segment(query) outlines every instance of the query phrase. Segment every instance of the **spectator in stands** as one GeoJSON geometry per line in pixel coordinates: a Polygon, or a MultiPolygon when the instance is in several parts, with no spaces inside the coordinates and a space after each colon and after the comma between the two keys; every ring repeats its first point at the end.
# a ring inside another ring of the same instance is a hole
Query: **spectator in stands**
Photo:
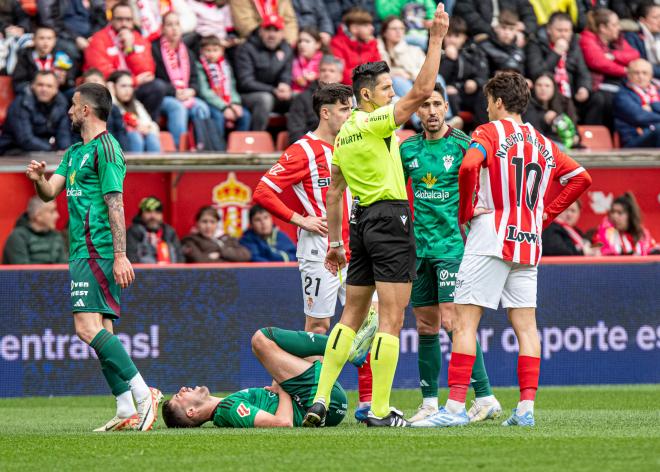
{"type": "Polygon", "coordinates": [[[22,49],[18,52],[16,66],[12,75],[12,82],[14,91],[17,95],[30,86],[31,81],[38,70],[54,71],[58,79],[60,91],[64,91],[73,87],[75,79],[74,71],[69,56],[64,52],[55,50],[57,38],[54,29],[42,26],[36,29],[33,41],[35,46],[22,49]]]}
{"type": "Polygon", "coordinates": [[[554,14],[561,13],[565,15],[575,28],[579,32],[583,30],[586,24],[586,10],[587,6],[583,0],[529,0],[534,10],[540,30],[542,25],[547,25],[554,14]]]}
{"type": "Polygon", "coordinates": [[[581,211],[581,204],[579,200],[576,200],[549,225],[542,233],[543,247],[542,246],[543,256],[596,256],[600,255],[600,249],[592,246],[577,227],[581,211]]]}
{"type": "Polygon", "coordinates": [[[258,205],[254,205],[250,210],[249,216],[250,220],[250,229],[246,231],[240,239],[240,243],[251,251],[251,262],[287,262],[296,260],[296,247],[289,237],[278,228],[273,222],[271,214],[262,207],[258,205]]]}
{"type": "Polygon", "coordinates": [[[660,148],[660,93],[659,82],[652,79],[653,70],[651,64],[642,58],[630,63],[628,67],[627,80],[619,90],[613,101],[615,129],[620,135],[622,147],[641,147],[660,148]]]}
{"type": "Polygon", "coordinates": [[[331,55],[324,55],[320,64],[318,80],[312,82],[308,88],[303,92],[294,97],[291,107],[287,116],[287,127],[289,144],[293,144],[305,134],[309,131],[316,129],[318,127],[319,119],[313,109],[312,102],[312,96],[321,84],[337,83],[341,81],[343,76],[343,62],[339,59],[331,55]]]}
{"type": "MultiPolygon", "coordinates": [[[[234,26],[229,5],[227,0],[188,0],[188,7],[196,15],[196,25],[195,32],[199,40],[206,36],[216,36],[221,42],[223,47],[228,48],[235,46],[237,37],[234,30],[234,26]]],[[[198,46],[198,41],[193,42],[198,46]]]]}
{"type": "MultiPolygon", "coordinates": [[[[84,52],[88,46],[91,36],[106,26],[107,20],[104,0],[49,0],[50,6],[46,8],[44,24],[54,28],[57,32],[58,44],[72,59],[75,65],[74,70],[78,71],[82,62],[84,52]]],[[[40,1],[40,10],[45,8],[40,1]]]]}
{"type": "Polygon", "coordinates": [[[311,27],[304,27],[300,31],[296,54],[293,60],[292,71],[292,89],[294,93],[299,93],[307,89],[311,83],[318,80],[320,63],[324,54],[322,41],[319,32],[315,29],[311,27]]]}
{"type": "Polygon", "coordinates": [[[162,102],[161,108],[162,114],[166,116],[168,131],[172,134],[176,146],[178,147],[181,135],[187,131],[189,120],[204,120],[210,118],[210,111],[208,105],[198,97],[199,89],[198,70],[196,66],[195,56],[182,40],[182,32],[178,13],[170,12],[164,15],[162,19],[162,36],[152,42],[152,54],[156,66],[155,73],[156,78],[166,83],[166,94],[162,102]]]}
{"type": "Polygon", "coordinates": [[[462,18],[457,16],[451,16],[448,31],[443,43],[443,55],[440,67],[440,76],[444,78],[446,83],[447,99],[453,111],[468,111],[473,113],[473,121],[476,126],[488,122],[486,99],[482,89],[489,77],[489,68],[487,59],[481,48],[473,41],[468,41],[466,21],[462,18]]]}
{"type": "Polygon", "coordinates": [[[84,69],[96,68],[102,72],[106,78],[113,72],[117,70],[126,70],[130,71],[137,86],[136,91],[136,96],[143,104],[154,120],[158,119],[163,98],[165,94],[166,84],[161,80],[155,79],[155,66],[151,52],[150,44],[134,28],[134,18],[130,4],[120,0],[112,9],[112,18],[109,25],[93,35],[84,53],[85,61],[84,69]]]}
{"type": "Polygon", "coordinates": [[[227,129],[234,129],[240,131],[250,130],[251,115],[248,109],[242,106],[241,98],[236,89],[236,85],[231,68],[228,62],[224,56],[225,50],[223,43],[217,36],[205,36],[200,41],[201,51],[200,61],[196,63],[199,80],[200,97],[209,105],[211,116],[216,125],[221,143],[221,151],[225,150],[226,146],[225,133],[227,129]]]}
{"type": "Polygon", "coordinates": [[[134,91],[133,81],[130,73],[126,71],[115,71],[108,79],[108,86],[113,98],[113,104],[119,108],[127,134],[128,145],[124,151],[137,153],[150,152],[160,152],[160,138],[159,134],[160,130],[158,124],[154,122],[142,104],[135,98],[134,91]]]}
{"type": "Polygon", "coordinates": [[[250,251],[239,243],[238,239],[223,233],[218,210],[212,206],[205,206],[200,209],[196,216],[196,226],[194,231],[182,239],[182,249],[187,263],[231,262],[248,262],[251,258],[250,251]]]}
{"type": "Polygon", "coordinates": [[[602,244],[601,255],[647,255],[657,251],[656,244],[650,233],[642,224],[641,211],[632,192],[627,192],[614,200],[608,214],[598,228],[594,242],[602,244]]]}
{"type": "Polygon", "coordinates": [[[412,87],[414,81],[418,74],[425,59],[425,53],[421,48],[415,45],[408,44],[405,39],[406,26],[400,18],[391,16],[384,19],[381,29],[381,33],[377,40],[379,54],[383,61],[387,63],[390,68],[390,74],[392,78],[392,83],[394,91],[398,97],[403,97],[412,87]]]}
{"type": "Polygon", "coordinates": [[[639,5],[636,16],[638,20],[639,32],[628,32],[624,35],[626,39],[639,53],[641,58],[648,60],[653,65],[653,75],[656,79],[660,79],[660,5],[647,0],[639,5]]]}
{"type": "Polygon", "coordinates": [[[591,72],[592,78],[592,89],[593,93],[600,91],[603,97],[602,117],[601,122],[596,124],[603,124],[611,128],[612,124],[611,106],[614,94],[618,91],[621,81],[625,77],[628,64],[639,57],[639,52],[632,48],[620,33],[619,17],[612,10],[602,8],[588,12],[587,18],[587,28],[581,35],[579,41],[586,64],[591,72]]]}
{"type": "Polygon", "coordinates": [[[376,31],[380,31],[380,21],[376,11],[375,0],[325,0],[324,3],[334,27],[335,32],[337,31],[343,19],[344,14],[350,9],[354,7],[359,7],[367,11],[374,19],[373,25],[376,31]]]}
{"type": "MultiPolygon", "coordinates": [[[[126,128],[125,129],[122,113],[117,105],[113,104],[111,111],[106,124],[108,132],[118,141],[122,149],[128,149],[128,138],[126,128]]],[[[82,78],[82,83],[97,83],[106,87],[106,81],[102,73],[97,69],[92,68],[83,73],[82,78]]]]}
{"type": "Polygon", "coordinates": [[[516,41],[519,47],[524,47],[526,38],[531,37],[535,34],[538,28],[536,15],[529,0],[461,0],[456,2],[453,14],[462,17],[467,23],[470,35],[479,41],[484,37],[495,37],[495,27],[498,23],[499,17],[503,11],[510,11],[515,12],[519,19],[516,24],[516,41]]]}
{"type": "Polygon", "coordinates": [[[614,11],[620,19],[632,20],[635,16],[637,9],[639,5],[649,0],[589,0],[596,4],[595,6],[607,7],[614,11]]]}
{"type": "Polygon", "coordinates": [[[2,0],[0,3],[0,72],[8,75],[12,75],[16,62],[16,56],[18,51],[25,46],[29,46],[32,39],[31,34],[32,28],[30,17],[26,14],[18,0],[2,0]]]}
{"type": "Polygon", "coordinates": [[[489,69],[493,71],[510,70],[525,74],[525,54],[523,49],[519,45],[516,38],[519,34],[518,26],[519,21],[518,14],[511,10],[503,10],[498,17],[497,23],[493,28],[493,35],[487,39],[479,43],[479,46],[487,57],[489,64],[489,69]]]}
{"type": "Polygon", "coordinates": [[[603,108],[605,104],[605,98],[601,92],[591,93],[592,79],[577,41],[577,36],[573,34],[573,27],[570,16],[565,13],[558,12],[551,15],[547,25],[539,29],[535,38],[532,38],[526,46],[527,72],[531,79],[536,80],[542,73],[550,73],[558,86],[558,92],[564,96],[573,99],[583,116],[583,122],[589,124],[602,124],[603,108]]]}
{"type": "Polygon", "coordinates": [[[127,231],[126,251],[129,261],[133,263],[156,263],[160,264],[183,263],[184,259],[180,242],[174,229],[169,225],[163,222],[163,209],[161,201],[154,196],[143,198],[139,205],[139,212],[135,217],[132,224],[127,231]]]}
{"type": "MultiPolygon", "coordinates": [[[[407,43],[414,45],[425,51],[428,46],[428,31],[437,6],[438,1],[432,0],[376,0],[375,5],[378,18],[384,21],[390,17],[395,17],[399,18],[403,21],[406,28],[406,39],[407,43]]],[[[385,28],[384,23],[380,30],[382,35],[385,28]]]]}
{"type": "Polygon", "coordinates": [[[242,38],[249,39],[259,27],[263,28],[264,23],[273,23],[267,19],[273,15],[281,17],[282,24],[283,36],[291,47],[295,44],[298,38],[298,24],[296,18],[296,14],[291,0],[229,0],[231,10],[235,28],[238,34],[242,38]]]}
{"type": "Polygon", "coordinates": [[[68,103],[62,94],[58,92],[58,83],[54,72],[42,70],[37,72],[30,88],[15,98],[8,110],[2,134],[0,136],[0,155],[6,152],[25,151],[29,152],[40,151],[51,151],[64,150],[71,145],[70,121],[67,114],[68,110],[68,103]]]}
{"type": "Polygon", "coordinates": [[[266,17],[256,33],[250,36],[247,42],[239,46],[236,56],[236,63],[241,66],[236,68],[237,82],[237,87],[242,99],[243,104],[250,110],[252,117],[252,129],[259,131],[266,130],[270,112],[284,113],[288,110],[292,96],[291,75],[293,51],[284,38],[284,21],[280,16],[271,15],[266,17]]]}
{"type": "Polygon", "coordinates": [[[183,33],[191,33],[195,30],[196,24],[196,17],[193,11],[190,9],[186,0],[143,0],[137,1],[133,0],[131,4],[134,16],[143,36],[149,41],[153,41],[159,38],[162,32],[162,25],[166,14],[173,12],[178,14],[179,16],[183,33]]]}
{"type": "Polygon", "coordinates": [[[306,28],[311,28],[319,32],[320,39],[323,44],[327,46],[330,42],[335,30],[326,7],[323,2],[315,0],[292,0],[293,7],[296,15],[298,26],[301,31],[306,28]]]}
{"type": "Polygon", "coordinates": [[[29,199],[26,218],[21,218],[6,241],[3,256],[2,264],[47,264],[66,263],[68,258],[63,237],[56,229],[56,223],[59,216],[56,201],[44,202],[37,195],[29,199]]]}
{"type": "Polygon", "coordinates": [[[331,42],[331,49],[333,54],[344,62],[344,75],[342,83],[352,85],[352,73],[354,68],[358,65],[368,62],[380,61],[381,57],[378,51],[378,45],[374,35],[373,17],[368,11],[359,7],[355,7],[350,9],[344,14],[342,22],[331,42]]]}
{"type": "Polygon", "coordinates": [[[535,81],[531,98],[526,111],[523,115],[523,120],[531,124],[545,136],[553,140],[563,148],[568,149],[576,147],[579,143],[579,136],[576,129],[577,117],[574,105],[571,100],[558,92],[552,75],[548,73],[543,73],[535,81]]]}

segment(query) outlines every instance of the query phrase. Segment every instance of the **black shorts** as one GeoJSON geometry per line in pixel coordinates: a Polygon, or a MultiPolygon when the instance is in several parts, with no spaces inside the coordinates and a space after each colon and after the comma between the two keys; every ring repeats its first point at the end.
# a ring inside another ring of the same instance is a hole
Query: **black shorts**
{"type": "Polygon", "coordinates": [[[355,223],[350,223],[350,246],[351,256],[347,274],[347,284],[361,286],[374,285],[375,281],[404,283],[413,281],[416,277],[416,251],[412,217],[408,201],[390,200],[377,202],[367,207],[360,207],[355,223]]]}

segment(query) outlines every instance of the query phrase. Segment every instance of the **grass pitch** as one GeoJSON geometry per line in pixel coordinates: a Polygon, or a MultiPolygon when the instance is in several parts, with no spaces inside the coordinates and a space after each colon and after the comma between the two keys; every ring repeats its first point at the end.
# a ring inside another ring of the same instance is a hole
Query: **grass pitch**
{"type": "MultiPolygon", "coordinates": [[[[78,397],[11,399],[0,400],[0,471],[53,470],[200,470],[229,471],[239,470],[364,471],[376,470],[453,471],[483,470],[488,471],[617,471],[636,472],[660,470],[660,385],[643,386],[555,388],[542,386],[537,398],[536,428],[504,428],[492,421],[462,428],[423,430],[368,430],[349,416],[340,427],[320,430],[232,430],[209,427],[196,430],[167,430],[160,419],[155,430],[148,433],[124,432],[107,434],[89,432],[105,422],[114,413],[114,401],[109,397],[78,397]]],[[[418,391],[401,390],[393,392],[392,404],[411,414],[419,404],[420,395],[418,391]]],[[[497,388],[495,392],[507,412],[517,403],[516,389],[497,388]]],[[[356,395],[351,391],[350,404],[355,405],[356,395]]]]}

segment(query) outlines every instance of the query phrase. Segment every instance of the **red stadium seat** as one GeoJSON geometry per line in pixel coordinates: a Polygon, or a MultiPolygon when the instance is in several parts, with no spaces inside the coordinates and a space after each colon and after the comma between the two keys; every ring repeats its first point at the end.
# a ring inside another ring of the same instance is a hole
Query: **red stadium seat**
{"type": "Polygon", "coordinates": [[[406,139],[416,134],[417,134],[416,131],[409,129],[397,129],[396,132],[397,138],[399,143],[401,143],[406,139]]]}
{"type": "Polygon", "coordinates": [[[160,136],[161,152],[176,152],[176,148],[173,137],[170,132],[164,131],[160,131],[160,136]]]}
{"type": "Polygon", "coordinates": [[[6,116],[7,111],[9,107],[14,99],[14,96],[12,84],[12,80],[11,76],[0,76],[0,126],[4,123],[6,116]]]}
{"type": "Polygon", "coordinates": [[[227,153],[272,153],[276,150],[271,135],[265,131],[234,131],[229,134],[227,149],[227,153]]]}
{"type": "Polygon", "coordinates": [[[190,136],[189,132],[183,132],[185,133],[181,133],[179,141],[179,152],[188,152],[194,150],[190,136]]]}
{"type": "Polygon", "coordinates": [[[613,146],[616,150],[617,149],[621,148],[620,137],[620,136],[618,132],[614,132],[613,135],[613,146]]]}
{"type": "Polygon", "coordinates": [[[288,146],[288,144],[289,136],[287,131],[280,131],[277,135],[275,147],[277,151],[284,151],[288,146]]]}
{"type": "Polygon", "coordinates": [[[599,150],[608,151],[612,149],[613,147],[612,137],[608,128],[604,126],[596,125],[578,125],[578,131],[580,135],[582,145],[591,150],[599,150]]]}

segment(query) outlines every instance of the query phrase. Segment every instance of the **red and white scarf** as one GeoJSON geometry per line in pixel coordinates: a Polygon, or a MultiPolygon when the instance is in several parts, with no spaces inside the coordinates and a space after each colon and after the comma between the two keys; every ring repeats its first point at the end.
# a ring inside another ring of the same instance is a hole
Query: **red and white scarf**
{"type": "Polygon", "coordinates": [[[555,68],[554,75],[555,81],[559,87],[559,92],[564,96],[568,98],[572,98],[572,93],[571,89],[570,80],[566,67],[566,61],[567,57],[566,53],[561,55],[559,60],[555,68]]]}
{"type": "Polygon", "coordinates": [[[572,241],[575,247],[582,253],[584,249],[584,241],[582,237],[574,228],[567,224],[561,221],[555,220],[556,223],[563,228],[568,235],[572,241]]]}
{"type": "Polygon", "coordinates": [[[40,58],[37,52],[33,50],[32,57],[34,62],[36,66],[39,71],[43,70],[48,71],[53,70],[54,59],[52,54],[48,54],[45,58],[40,58]]]}
{"type": "Polygon", "coordinates": [[[121,43],[116,32],[115,32],[113,28],[109,27],[108,32],[113,43],[118,52],[119,65],[116,70],[129,70],[124,53],[123,45],[121,43]]]}
{"type": "Polygon", "coordinates": [[[636,93],[640,99],[642,107],[650,106],[654,103],[660,101],[660,95],[658,92],[658,88],[657,83],[652,82],[646,89],[644,89],[628,81],[628,87],[636,93]]]}
{"type": "Polygon", "coordinates": [[[270,15],[278,14],[278,0],[254,0],[255,6],[261,18],[265,18],[270,15]]]}
{"type": "Polygon", "coordinates": [[[200,60],[203,67],[206,73],[210,86],[217,95],[228,105],[231,103],[231,90],[230,71],[229,66],[224,57],[221,57],[217,63],[209,63],[203,55],[200,60]]]}
{"type": "MultiPolygon", "coordinates": [[[[178,47],[174,50],[165,38],[161,36],[160,43],[161,53],[166,70],[171,83],[177,90],[188,88],[190,76],[190,60],[187,49],[183,41],[179,41],[178,47]]],[[[183,104],[188,108],[192,107],[194,103],[194,99],[188,99],[183,104]]]]}
{"type": "Polygon", "coordinates": [[[160,35],[161,31],[161,22],[162,16],[172,10],[171,0],[158,0],[158,10],[157,12],[153,0],[136,0],[136,5],[139,15],[142,35],[150,41],[157,39],[160,35]]]}

